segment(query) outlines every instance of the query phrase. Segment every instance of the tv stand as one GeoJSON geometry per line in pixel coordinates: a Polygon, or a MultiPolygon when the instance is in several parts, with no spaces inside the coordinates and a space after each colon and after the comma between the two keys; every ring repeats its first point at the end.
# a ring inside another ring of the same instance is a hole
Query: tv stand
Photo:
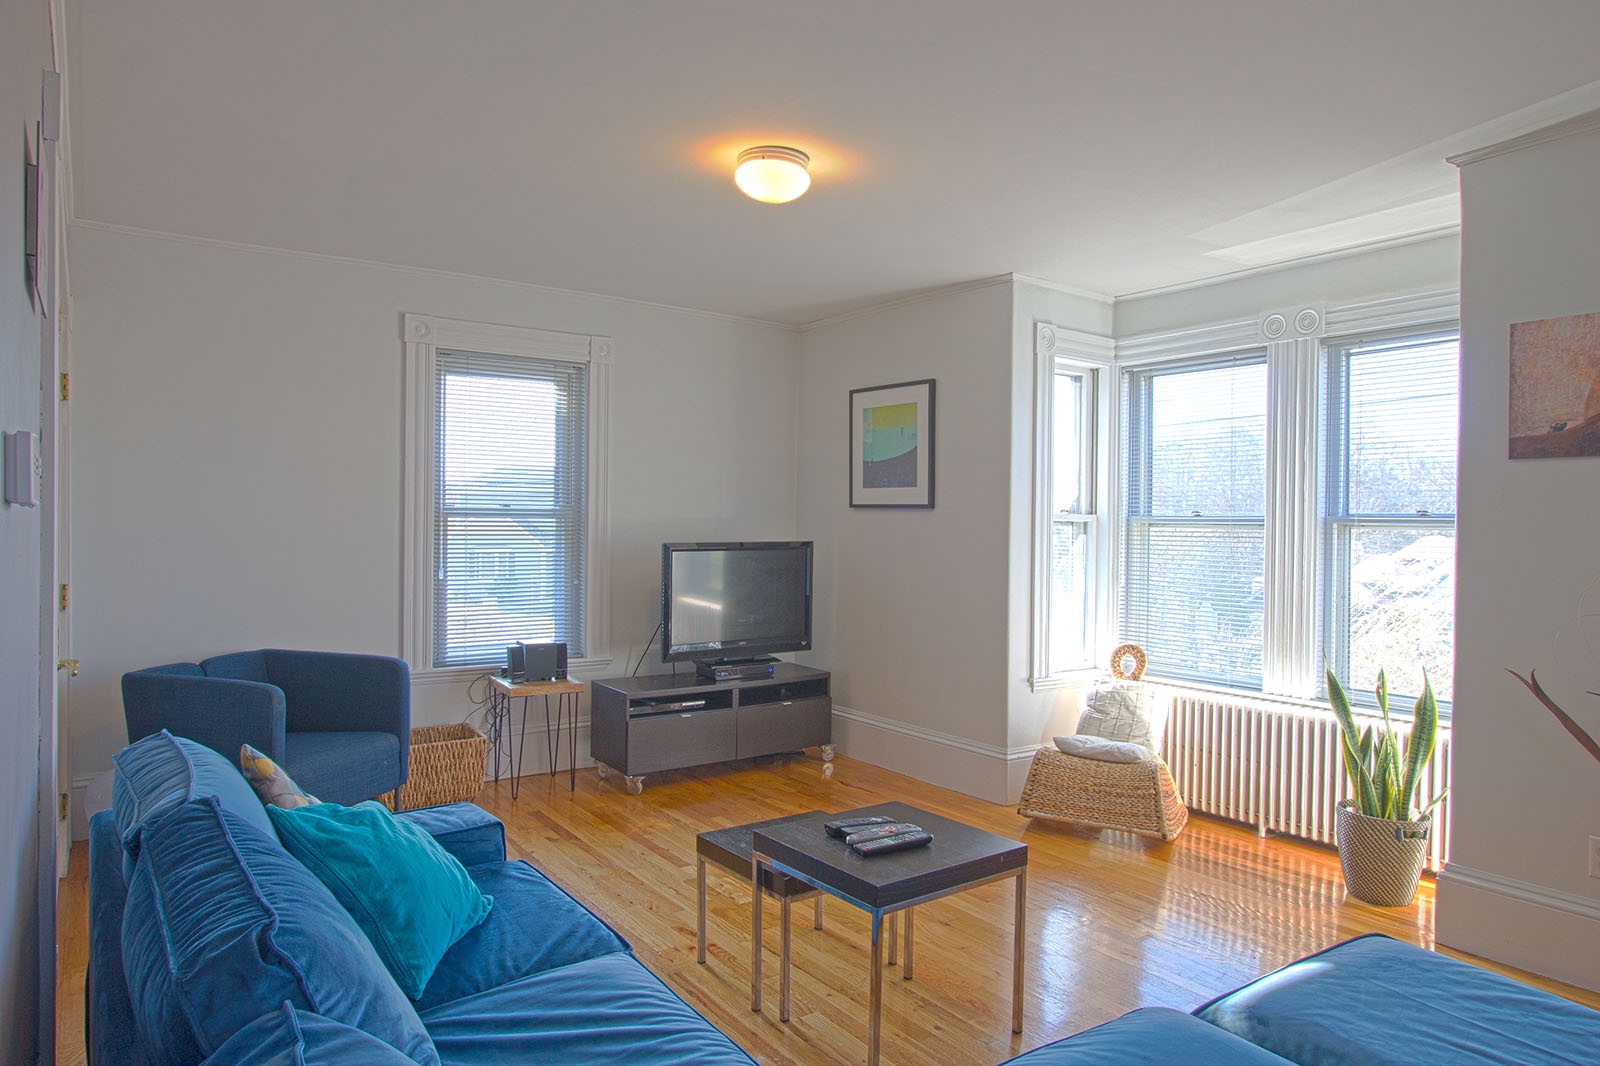
{"type": "Polygon", "coordinates": [[[638,794],[648,773],[820,747],[825,761],[832,760],[830,673],[787,662],[777,662],[758,677],[718,681],[699,676],[658,675],[597,680],[590,683],[591,755],[603,780],[614,770],[624,776],[629,793],[638,794]]]}

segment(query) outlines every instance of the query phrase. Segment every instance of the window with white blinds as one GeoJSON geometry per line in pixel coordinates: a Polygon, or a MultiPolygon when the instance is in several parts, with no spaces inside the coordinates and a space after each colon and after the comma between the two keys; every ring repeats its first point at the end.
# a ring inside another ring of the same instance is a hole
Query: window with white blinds
{"type": "Polygon", "coordinates": [[[1324,591],[1324,644],[1332,667],[1354,697],[1373,689],[1379,669],[1385,670],[1394,706],[1407,707],[1421,690],[1424,669],[1441,704],[1451,701],[1453,669],[1456,486],[1459,395],[1459,346],[1456,332],[1348,340],[1329,346],[1327,353],[1324,591]]]}
{"type": "Polygon", "coordinates": [[[563,360],[438,349],[435,356],[433,380],[432,575],[432,667],[503,664],[506,644],[517,641],[564,641],[572,658],[584,655],[584,592],[586,585],[588,364],[563,360]]]}
{"type": "Polygon", "coordinates": [[[1123,425],[1122,628],[1125,638],[1145,647],[1154,674],[1238,687],[1260,687],[1263,661],[1264,533],[1267,409],[1267,365],[1263,352],[1225,358],[1169,363],[1127,371],[1124,376],[1123,425]]]}
{"type": "Polygon", "coordinates": [[[1046,676],[1091,666],[1094,658],[1096,481],[1095,419],[1098,370],[1058,361],[1053,371],[1050,400],[1049,542],[1048,608],[1044,618],[1046,659],[1041,673],[1046,676]]]}

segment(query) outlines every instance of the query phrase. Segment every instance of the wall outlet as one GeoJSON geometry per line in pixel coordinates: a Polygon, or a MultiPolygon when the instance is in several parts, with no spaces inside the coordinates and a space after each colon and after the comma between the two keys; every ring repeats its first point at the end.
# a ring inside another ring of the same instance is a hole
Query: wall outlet
{"type": "Polygon", "coordinates": [[[1589,859],[1588,868],[1589,876],[1593,878],[1600,878],[1600,836],[1589,836],[1589,859]]]}

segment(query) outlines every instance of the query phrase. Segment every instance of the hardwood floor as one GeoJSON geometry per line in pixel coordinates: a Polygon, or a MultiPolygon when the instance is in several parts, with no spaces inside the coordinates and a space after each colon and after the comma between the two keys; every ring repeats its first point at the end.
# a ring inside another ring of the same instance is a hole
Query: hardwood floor
{"type": "MultiPolygon", "coordinates": [[[[882,1048],[885,1066],[991,1064],[1147,1004],[1188,1009],[1282,964],[1350,936],[1375,931],[1433,948],[1433,885],[1426,881],[1411,907],[1390,910],[1345,899],[1336,853],[1199,817],[1170,845],[1112,832],[1099,834],[1041,820],[840,756],[830,779],[814,754],[653,775],[639,797],[582,770],[571,794],[566,775],[524,777],[514,802],[507,782],[485,785],[479,802],[506,821],[510,856],[527,859],[617,928],[651,970],[764,1064],[827,1066],[865,1061],[867,916],[835,899],[825,904],[825,930],[812,930],[808,904],[795,911],[792,1021],[777,1021],[777,904],[768,903],[765,1010],[749,1010],[749,886],[713,867],[708,874],[708,963],[695,963],[695,835],[702,830],[816,809],[841,810],[897,799],[1029,844],[1025,1031],[1010,1033],[1012,887],[1010,880],[935,901],[918,910],[915,980],[885,980],[882,1048]]],[[[78,843],[61,903],[60,1063],[81,1063],[86,910],[84,845],[78,843]]],[[[1600,994],[1472,960],[1597,1008],[1600,994]]]]}

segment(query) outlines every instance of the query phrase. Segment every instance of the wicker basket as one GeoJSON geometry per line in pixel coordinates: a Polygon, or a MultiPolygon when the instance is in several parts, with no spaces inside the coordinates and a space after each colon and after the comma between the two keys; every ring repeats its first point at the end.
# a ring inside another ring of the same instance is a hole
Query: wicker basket
{"type": "Polygon", "coordinates": [[[1385,907],[1405,907],[1412,902],[1428,852],[1432,821],[1429,816],[1410,821],[1375,818],[1357,811],[1353,800],[1345,799],[1338,802],[1336,814],[1336,836],[1343,875],[1349,895],[1363,901],[1385,907]]]}
{"type": "Polygon", "coordinates": [[[1138,763],[1109,763],[1066,754],[1052,747],[1040,748],[1031,766],[1017,812],[1025,816],[1055,818],[1087,826],[1127,831],[1172,841],[1181,833],[1188,819],[1188,811],[1166,765],[1157,755],[1138,763]]]}
{"type": "Polygon", "coordinates": [[[469,722],[413,728],[411,732],[408,780],[398,790],[396,809],[401,810],[476,800],[484,779],[487,738],[469,722]]]}

